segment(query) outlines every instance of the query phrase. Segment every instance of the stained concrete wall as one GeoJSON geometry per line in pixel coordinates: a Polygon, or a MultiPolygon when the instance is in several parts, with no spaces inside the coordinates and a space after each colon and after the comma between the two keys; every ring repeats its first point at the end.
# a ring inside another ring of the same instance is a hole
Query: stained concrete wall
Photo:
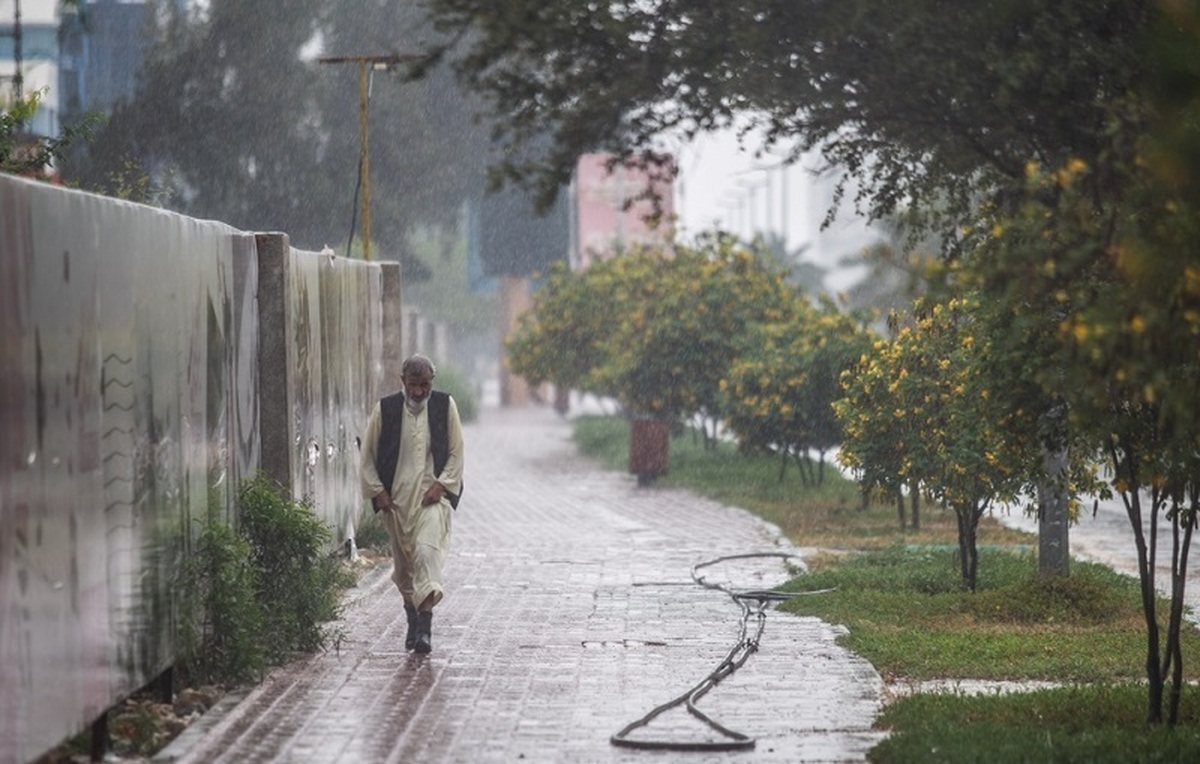
{"type": "Polygon", "coordinates": [[[209,510],[233,520],[237,484],[261,468],[312,501],[340,541],[349,535],[362,507],[357,484],[357,438],[389,368],[397,365],[398,336],[385,341],[384,315],[399,316],[399,269],[294,250],[283,234],[253,234],[147,207],[0,175],[0,761],[27,761],[66,738],[175,661],[175,576],[209,510]]]}

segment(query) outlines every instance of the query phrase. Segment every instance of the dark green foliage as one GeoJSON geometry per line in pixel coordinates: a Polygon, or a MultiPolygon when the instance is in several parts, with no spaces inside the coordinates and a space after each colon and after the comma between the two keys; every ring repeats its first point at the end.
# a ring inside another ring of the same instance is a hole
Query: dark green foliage
{"type": "Polygon", "coordinates": [[[321,648],[326,639],[321,625],[337,617],[340,568],[337,559],[329,555],[330,531],[313,512],[308,501],[296,501],[283,494],[268,478],[260,475],[242,486],[239,496],[239,533],[249,544],[251,562],[258,573],[256,594],[263,613],[263,646],[271,662],[285,661],[295,651],[307,652],[321,648]]]}
{"type": "Polygon", "coordinates": [[[193,555],[182,565],[182,623],[181,636],[184,674],[199,682],[242,683],[258,680],[267,663],[267,656],[260,638],[263,625],[262,611],[256,596],[259,574],[250,561],[250,545],[225,523],[215,521],[208,524],[198,538],[193,555]]]}
{"type": "Polygon", "coordinates": [[[38,177],[42,177],[53,162],[62,160],[72,145],[89,138],[96,126],[97,119],[90,115],[75,125],[69,126],[58,137],[36,136],[25,131],[25,124],[33,118],[39,107],[41,93],[36,91],[26,95],[20,100],[6,102],[0,110],[0,172],[38,177]]]}
{"type": "Polygon", "coordinates": [[[368,147],[372,217],[372,250],[379,259],[401,259],[408,278],[425,270],[406,250],[404,238],[416,222],[453,227],[463,198],[482,186],[487,130],[472,120],[472,103],[454,87],[446,67],[432,67],[425,82],[408,82],[403,74],[421,39],[430,39],[419,7],[410,0],[346,0],[336,3],[296,0],[283,12],[274,0],[214,0],[197,9],[173,2],[157,2],[147,29],[150,47],[135,96],[119,104],[86,152],[75,155],[65,168],[70,179],[105,193],[115,192],[114,181],[131,162],[170,196],[155,200],[191,216],[218,219],[245,230],[283,230],[300,249],[318,250],[327,244],[343,255],[353,221],[362,222],[356,191],[361,153],[359,65],[355,62],[320,64],[315,56],[341,57],[401,54],[407,61],[394,72],[377,71],[371,74],[368,147]]]}
{"type": "MultiPolygon", "coordinates": [[[[950,574],[954,569],[954,549],[948,545],[939,547],[909,547],[898,545],[874,553],[851,556],[834,568],[814,573],[792,581],[789,586],[809,590],[839,587],[854,591],[867,591],[931,595],[943,594],[962,591],[962,582],[950,574]]],[[[1012,555],[998,556],[997,564],[1011,561],[1012,555]]],[[[988,585],[981,581],[980,589],[988,585]]]]}
{"type": "Polygon", "coordinates": [[[237,531],[213,514],[198,538],[194,554],[181,566],[181,667],[188,679],[208,683],[239,684],[258,680],[267,666],[281,664],[298,653],[322,649],[329,639],[324,625],[338,616],[339,591],[355,582],[328,551],[331,535],[307,502],[291,499],[263,475],[243,483],[238,494],[239,527],[237,531]]]}
{"type": "Polygon", "coordinates": [[[870,0],[760,0],[578,3],[571,0],[431,0],[427,4],[445,31],[465,30],[455,51],[463,79],[485,96],[500,119],[498,134],[508,148],[501,174],[539,181],[547,200],[572,168],[575,155],[601,146],[635,155],[660,145],[663,133],[690,136],[718,126],[752,124],[787,148],[822,148],[825,156],[861,181],[857,203],[876,218],[911,205],[953,224],[977,203],[979,191],[1021,176],[1025,160],[1035,156],[1054,164],[1073,154],[1090,158],[1102,149],[1106,109],[1145,69],[1137,44],[1151,12],[1140,0],[1064,0],[1051,4],[1032,0],[948,5],[932,0],[881,3],[870,0]],[[531,161],[527,148],[551,131],[553,150],[531,161]]]}

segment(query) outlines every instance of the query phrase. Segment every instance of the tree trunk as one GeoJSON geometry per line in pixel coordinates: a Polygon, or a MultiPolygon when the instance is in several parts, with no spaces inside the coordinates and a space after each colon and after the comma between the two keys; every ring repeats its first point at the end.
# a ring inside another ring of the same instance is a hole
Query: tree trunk
{"type": "Polygon", "coordinates": [[[960,559],[960,568],[965,588],[972,592],[976,591],[977,581],[977,532],[978,520],[982,513],[982,508],[973,504],[960,503],[955,505],[955,510],[958,527],[958,539],[960,559]]]}
{"type": "Polygon", "coordinates": [[[807,487],[812,486],[812,476],[807,464],[807,459],[801,457],[799,453],[794,453],[789,451],[797,467],[797,470],[800,475],[802,484],[807,487]]]}
{"type": "Polygon", "coordinates": [[[1120,450],[1111,438],[1107,446],[1116,476],[1124,475],[1128,489],[1121,494],[1133,532],[1138,564],[1140,590],[1144,619],[1147,629],[1146,667],[1148,691],[1146,720],[1148,724],[1161,724],[1164,682],[1161,670],[1159,647],[1159,629],[1157,625],[1154,556],[1156,517],[1152,517],[1149,548],[1143,528],[1143,517],[1140,499],[1140,488],[1135,459],[1130,446],[1124,445],[1120,450]]]}
{"type": "MultiPolygon", "coordinates": [[[[1183,666],[1181,637],[1188,562],[1191,541],[1197,518],[1199,486],[1193,486],[1190,491],[1190,510],[1184,505],[1187,501],[1176,503],[1172,510],[1173,525],[1172,596],[1166,651],[1170,665],[1171,691],[1168,700],[1168,725],[1174,727],[1177,723],[1183,683],[1183,666]]],[[[1162,676],[1168,675],[1165,669],[1162,676]]]]}
{"type": "Polygon", "coordinates": [[[1039,526],[1038,571],[1040,578],[1061,578],[1069,576],[1070,566],[1069,541],[1068,456],[1065,449],[1052,450],[1048,448],[1043,452],[1043,463],[1048,477],[1038,487],[1038,516],[1039,526]]]}
{"type": "Polygon", "coordinates": [[[629,472],[637,476],[639,485],[649,485],[660,476],[667,474],[669,467],[669,451],[670,423],[666,421],[641,418],[634,418],[630,426],[629,472]]]}
{"type": "Polygon", "coordinates": [[[899,528],[902,533],[906,530],[905,514],[905,510],[903,493],[899,485],[895,490],[895,497],[898,516],[899,528]]]}
{"type": "Polygon", "coordinates": [[[911,522],[911,529],[917,532],[920,528],[920,502],[919,481],[915,478],[910,482],[911,522]]]}

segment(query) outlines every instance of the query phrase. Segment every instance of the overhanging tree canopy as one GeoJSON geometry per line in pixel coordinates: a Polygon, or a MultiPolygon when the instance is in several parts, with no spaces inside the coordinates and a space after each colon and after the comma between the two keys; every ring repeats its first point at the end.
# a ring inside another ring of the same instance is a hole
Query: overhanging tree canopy
{"type": "Polygon", "coordinates": [[[601,148],[630,156],[656,150],[663,135],[689,136],[735,123],[762,127],[769,138],[801,152],[819,148],[859,183],[863,211],[879,218],[911,203],[938,202],[928,211],[935,222],[958,224],[978,200],[979,192],[1018,178],[1030,156],[1054,165],[1069,156],[1089,158],[1104,150],[1108,108],[1145,71],[1137,42],[1150,17],[1150,3],[1136,0],[1086,0],[947,3],[941,0],[903,0],[883,4],[866,0],[622,0],[580,4],[571,0],[425,0],[434,21],[453,41],[435,52],[454,57],[460,76],[485,98],[497,117],[496,136],[514,151],[499,165],[502,176],[538,185],[547,204],[580,153],[601,148]],[[519,150],[550,131],[555,146],[546,158],[531,160],[519,150]]]}

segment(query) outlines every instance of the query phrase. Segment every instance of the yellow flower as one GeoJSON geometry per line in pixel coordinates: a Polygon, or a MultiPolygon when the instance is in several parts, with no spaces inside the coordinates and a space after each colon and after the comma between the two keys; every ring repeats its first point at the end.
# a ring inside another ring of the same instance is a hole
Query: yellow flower
{"type": "Polygon", "coordinates": [[[1143,396],[1148,404],[1153,404],[1156,402],[1157,398],[1156,390],[1152,384],[1146,384],[1143,389],[1143,396]]]}
{"type": "Polygon", "coordinates": [[[1192,294],[1200,294],[1200,267],[1194,266],[1188,266],[1184,272],[1185,289],[1192,294]]]}

